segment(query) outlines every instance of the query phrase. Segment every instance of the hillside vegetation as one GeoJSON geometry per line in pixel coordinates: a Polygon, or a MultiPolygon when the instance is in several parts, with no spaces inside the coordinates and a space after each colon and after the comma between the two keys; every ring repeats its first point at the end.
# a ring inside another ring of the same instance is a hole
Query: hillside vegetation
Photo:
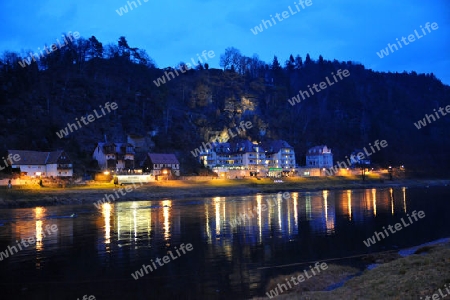
{"type": "MultiPolygon", "coordinates": [[[[399,73],[385,73],[375,72],[358,63],[323,59],[312,60],[309,56],[292,55],[283,63],[275,56],[272,62],[262,62],[256,54],[247,58],[234,48],[226,48],[223,54],[215,53],[223,69],[212,69],[206,64],[201,63],[158,87],[153,83],[171,69],[157,68],[156,64],[145,51],[129,46],[125,37],[120,37],[116,45],[103,45],[94,37],[87,39],[82,38],[22,68],[18,62],[28,54],[5,52],[0,60],[0,152],[9,149],[42,150],[65,149],[76,163],[75,170],[79,175],[90,162],[95,143],[106,140],[124,142],[128,133],[153,139],[155,152],[174,152],[180,160],[183,173],[188,174],[198,171],[199,164],[190,153],[215,132],[235,127],[241,121],[252,121],[253,127],[239,137],[257,141],[284,139],[295,148],[298,164],[304,164],[307,148],[324,143],[333,150],[335,160],[342,160],[356,148],[366,147],[377,139],[388,141],[388,147],[374,154],[372,161],[382,166],[403,164],[411,171],[420,171],[434,174],[445,173],[450,164],[450,137],[447,132],[450,122],[450,116],[444,116],[419,130],[413,124],[436,109],[450,105],[449,87],[442,84],[433,74],[399,73]],[[77,119],[91,113],[107,102],[116,102],[119,108],[61,139],[55,134],[77,119]],[[287,100],[313,85],[330,79],[340,69],[349,71],[349,76],[292,106],[287,100]]],[[[177,68],[186,64],[181,61],[177,68]]]]}

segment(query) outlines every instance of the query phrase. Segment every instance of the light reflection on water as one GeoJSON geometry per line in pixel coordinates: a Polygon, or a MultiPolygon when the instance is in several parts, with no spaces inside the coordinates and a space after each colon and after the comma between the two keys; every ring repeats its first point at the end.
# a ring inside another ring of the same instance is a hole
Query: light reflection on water
{"type": "MultiPolygon", "coordinates": [[[[248,196],[244,197],[218,197],[203,200],[203,205],[178,205],[183,203],[170,200],[121,202],[111,204],[106,203],[101,206],[103,237],[102,242],[106,248],[106,252],[111,251],[109,245],[113,243],[122,246],[128,245],[141,246],[143,241],[149,241],[151,246],[152,240],[169,242],[173,238],[180,240],[180,218],[204,216],[201,220],[207,243],[212,244],[220,240],[227,240],[231,242],[233,234],[240,234],[246,243],[253,244],[261,244],[268,233],[274,230],[283,238],[291,240],[299,232],[299,223],[308,221],[316,235],[331,235],[335,234],[336,214],[344,216],[350,221],[361,222],[368,217],[376,217],[379,210],[389,206],[392,216],[397,205],[394,196],[394,192],[391,187],[389,194],[375,189],[357,191],[356,198],[351,190],[336,193],[325,190],[320,192],[291,193],[289,199],[283,199],[281,194],[248,196]],[[245,212],[246,218],[242,219],[239,226],[235,228],[229,225],[239,218],[245,212]]],[[[43,222],[50,223],[46,220],[47,209],[54,211],[55,207],[44,208],[37,206],[34,210],[34,220],[26,219],[21,221],[19,216],[15,225],[18,238],[26,238],[33,235],[37,237],[36,250],[41,252],[46,244],[42,240],[43,222]],[[34,230],[31,230],[31,223],[35,223],[34,230]]],[[[73,224],[73,219],[57,219],[61,224],[63,231],[69,229],[69,224],[73,224]]],[[[405,213],[407,200],[405,187],[402,194],[401,210],[405,213]]],[[[27,209],[23,209],[22,214],[28,215],[27,209]]]]}
{"type": "Polygon", "coordinates": [[[402,189],[402,203],[396,203],[392,188],[387,195],[384,191],[370,190],[346,190],[338,193],[331,191],[309,192],[301,194],[297,192],[291,193],[289,199],[283,199],[282,194],[248,196],[242,197],[216,197],[204,200],[202,205],[177,205],[184,203],[170,200],[121,202],[112,204],[106,203],[102,205],[101,210],[104,222],[102,226],[104,233],[103,242],[107,245],[111,243],[116,243],[120,245],[137,245],[144,240],[153,241],[162,240],[168,242],[173,239],[179,240],[180,230],[180,216],[196,218],[203,216],[199,221],[202,223],[205,241],[209,244],[213,244],[221,240],[232,240],[233,234],[240,234],[247,244],[262,244],[265,236],[274,229],[283,238],[292,239],[299,231],[299,224],[308,221],[316,235],[335,235],[336,219],[337,214],[357,223],[363,223],[366,218],[377,216],[377,210],[389,207],[392,216],[395,209],[400,209],[406,214],[406,189],[402,189]],[[234,228],[230,223],[240,219],[240,225],[234,228]],[[241,217],[243,213],[247,214],[245,218],[241,217]]]}
{"type": "MultiPolygon", "coordinates": [[[[12,278],[33,281],[48,269],[47,264],[52,263],[56,256],[68,257],[85,253],[73,262],[66,258],[62,261],[67,268],[80,273],[75,279],[84,280],[91,278],[110,278],[128,280],[129,273],[156,257],[165,255],[169,248],[185,243],[192,243],[200,256],[174,262],[148,277],[159,280],[159,284],[151,284],[152,290],[145,295],[164,295],[164,286],[182,272],[188,275],[176,280],[191,282],[211,290],[211,293],[224,293],[228,296],[244,294],[249,297],[258,294],[274,271],[262,272],[258,267],[340,256],[351,253],[368,251],[361,241],[383,225],[391,224],[411,210],[418,209],[423,202],[411,201],[410,188],[393,189],[378,189],[305,192],[292,192],[289,199],[284,199],[281,194],[264,194],[236,197],[218,197],[190,200],[137,201],[105,203],[98,210],[92,205],[41,207],[26,209],[7,209],[0,210],[0,233],[0,252],[19,239],[36,236],[39,242],[10,257],[3,262],[12,278]],[[28,277],[21,277],[23,265],[13,264],[19,261],[33,261],[33,268],[27,267],[28,277]],[[44,237],[45,225],[58,224],[58,233],[44,237]],[[237,226],[231,226],[244,213],[248,216],[237,226]],[[91,265],[88,271],[80,270],[78,265],[91,265]],[[78,218],[70,218],[71,213],[77,213],[78,218]],[[198,267],[202,275],[195,275],[198,267]],[[223,273],[219,280],[217,272],[223,273]],[[95,253],[90,252],[94,244],[95,253]]],[[[379,247],[397,243],[401,232],[379,247]]],[[[403,231],[412,236],[404,239],[403,243],[413,243],[414,232],[403,231]]],[[[117,293],[121,295],[121,287],[117,285],[117,293]]],[[[446,209],[436,209],[436,214],[446,209]]],[[[428,220],[432,221],[434,217],[428,215],[428,220]]],[[[62,280],[57,276],[50,280],[62,280]]],[[[52,275],[45,274],[44,280],[52,275]]]]}
{"type": "MultiPolygon", "coordinates": [[[[300,195],[296,192],[292,193],[290,199],[284,200],[280,194],[274,195],[259,195],[244,197],[236,197],[230,201],[225,197],[217,197],[204,201],[204,205],[179,206],[171,200],[122,202],[112,204],[106,203],[101,206],[101,213],[103,217],[104,245],[114,242],[121,243],[135,243],[143,239],[152,239],[153,234],[156,239],[159,235],[166,241],[171,240],[172,230],[179,231],[174,226],[174,214],[196,215],[199,208],[202,208],[204,229],[208,243],[213,243],[217,239],[229,237],[234,233],[231,223],[244,213],[248,216],[243,219],[238,229],[247,236],[250,243],[254,240],[252,233],[256,230],[258,239],[257,243],[262,243],[264,233],[275,226],[282,236],[290,237],[298,233],[299,221],[311,221],[315,233],[322,235],[330,235],[334,234],[337,210],[341,210],[343,215],[351,221],[356,215],[356,221],[361,220],[366,216],[377,216],[377,207],[388,206],[394,215],[395,204],[393,190],[389,188],[389,197],[382,197],[377,200],[377,193],[376,188],[359,193],[361,197],[355,200],[361,202],[354,205],[351,190],[347,190],[339,195],[325,190],[321,192],[310,192],[300,195]],[[334,204],[339,196],[343,197],[339,207],[334,204]],[[214,217],[211,219],[211,211],[214,217]]],[[[45,219],[46,208],[35,207],[35,221],[26,220],[17,222],[17,227],[19,238],[35,235],[37,239],[36,250],[42,250],[44,246],[42,242],[43,219],[45,219]],[[35,223],[34,231],[30,230],[29,222],[35,223]]],[[[402,188],[402,209],[406,214],[406,190],[402,188]]]]}

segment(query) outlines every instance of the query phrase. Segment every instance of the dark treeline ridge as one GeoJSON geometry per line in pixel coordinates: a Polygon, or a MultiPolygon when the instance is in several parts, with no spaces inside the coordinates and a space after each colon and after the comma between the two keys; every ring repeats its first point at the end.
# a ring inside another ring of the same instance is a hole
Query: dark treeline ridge
{"type": "MultiPolygon", "coordinates": [[[[160,69],[144,50],[130,47],[125,37],[120,37],[117,44],[104,45],[93,36],[88,39],[81,38],[23,67],[19,63],[26,55],[6,51],[0,60],[0,152],[8,149],[45,150],[65,149],[75,162],[75,171],[80,175],[91,162],[91,155],[96,143],[103,140],[125,142],[127,134],[151,137],[154,144],[152,151],[175,153],[181,162],[183,173],[189,174],[198,170],[199,165],[190,152],[201,145],[211,133],[232,128],[242,121],[251,121],[253,126],[244,137],[253,141],[284,139],[295,148],[297,161],[302,166],[305,162],[305,152],[312,146],[325,144],[332,149],[335,161],[342,160],[356,148],[363,148],[377,139],[388,141],[388,147],[372,156],[372,161],[382,166],[403,164],[410,170],[436,175],[448,174],[450,142],[449,128],[450,116],[444,116],[419,130],[413,124],[439,108],[450,104],[449,86],[444,85],[432,74],[374,72],[358,63],[325,60],[321,55],[316,61],[307,56],[292,55],[283,63],[275,56],[271,63],[262,62],[256,54],[247,58],[234,48],[228,48],[220,56],[221,69],[213,69],[203,62],[158,87],[154,82],[172,68],[160,69]],[[109,101],[118,103],[118,109],[60,139],[55,133],[109,101]],[[350,71],[350,76],[292,106],[288,100],[315,83],[323,82],[339,69],[350,71]]],[[[180,61],[177,68],[186,64],[180,61]]]]}

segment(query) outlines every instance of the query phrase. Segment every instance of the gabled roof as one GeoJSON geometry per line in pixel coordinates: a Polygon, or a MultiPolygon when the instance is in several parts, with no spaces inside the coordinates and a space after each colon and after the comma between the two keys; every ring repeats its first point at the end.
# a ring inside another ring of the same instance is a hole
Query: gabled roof
{"type": "Polygon", "coordinates": [[[213,145],[213,150],[217,153],[227,153],[231,152],[230,147],[230,143],[226,142],[227,143],[218,143],[213,145]]]}
{"type": "Polygon", "coordinates": [[[286,141],[282,140],[276,140],[274,141],[270,141],[262,143],[262,146],[266,153],[277,153],[283,148],[288,148],[292,149],[293,147],[290,146],[286,141]]]}
{"type": "MultiPolygon", "coordinates": [[[[53,164],[57,163],[61,156],[64,152],[65,151],[59,150],[57,151],[49,152],[49,156],[47,158],[46,164],[53,164]]],[[[67,158],[66,159],[67,161],[67,158]]]]}
{"type": "Polygon", "coordinates": [[[49,152],[32,151],[26,150],[8,150],[8,153],[13,156],[17,154],[20,156],[20,161],[13,163],[16,165],[37,165],[54,164],[58,162],[58,160],[64,152],[63,150],[60,150],[49,152]]]}
{"type": "Polygon", "coordinates": [[[319,145],[321,146],[316,146],[309,149],[307,153],[307,155],[316,155],[323,154],[324,149],[326,151],[328,151],[324,153],[327,154],[331,154],[331,149],[329,148],[325,145],[319,145]]]}
{"type": "MultiPolygon", "coordinates": [[[[259,145],[253,144],[251,141],[247,140],[242,140],[238,141],[232,142],[230,144],[230,149],[231,153],[239,153],[256,152],[254,148],[254,147],[258,147],[261,148],[261,146],[259,145]]],[[[261,150],[262,152],[264,151],[262,150],[261,150]]]]}
{"type": "Polygon", "coordinates": [[[97,143],[97,145],[101,150],[103,153],[107,154],[105,151],[105,147],[113,147],[114,151],[117,153],[121,153],[124,151],[121,151],[121,147],[129,147],[133,148],[133,154],[134,152],[134,147],[132,144],[128,143],[118,143],[110,142],[106,143],[102,142],[97,143]]]}
{"type": "Polygon", "coordinates": [[[179,164],[179,162],[175,155],[173,154],[168,154],[152,153],[148,153],[148,157],[149,157],[152,163],[157,164],[179,164]]]}

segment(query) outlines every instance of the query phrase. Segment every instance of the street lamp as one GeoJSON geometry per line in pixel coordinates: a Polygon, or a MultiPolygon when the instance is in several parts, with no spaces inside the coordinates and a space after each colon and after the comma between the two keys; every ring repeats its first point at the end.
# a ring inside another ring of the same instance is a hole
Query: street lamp
{"type": "Polygon", "coordinates": [[[400,173],[403,178],[406,178],[406,174],[405,167],[406,166],[402,165],[400,167],[400,173]]]}
{"type": "Polygon", "coordinates": [[[166,180],[168,181],[168,176],[166,176],[167,172],[168,174],[167,170],[163,170],[163,173],[166,177],[167,179],[166,180]]]}

